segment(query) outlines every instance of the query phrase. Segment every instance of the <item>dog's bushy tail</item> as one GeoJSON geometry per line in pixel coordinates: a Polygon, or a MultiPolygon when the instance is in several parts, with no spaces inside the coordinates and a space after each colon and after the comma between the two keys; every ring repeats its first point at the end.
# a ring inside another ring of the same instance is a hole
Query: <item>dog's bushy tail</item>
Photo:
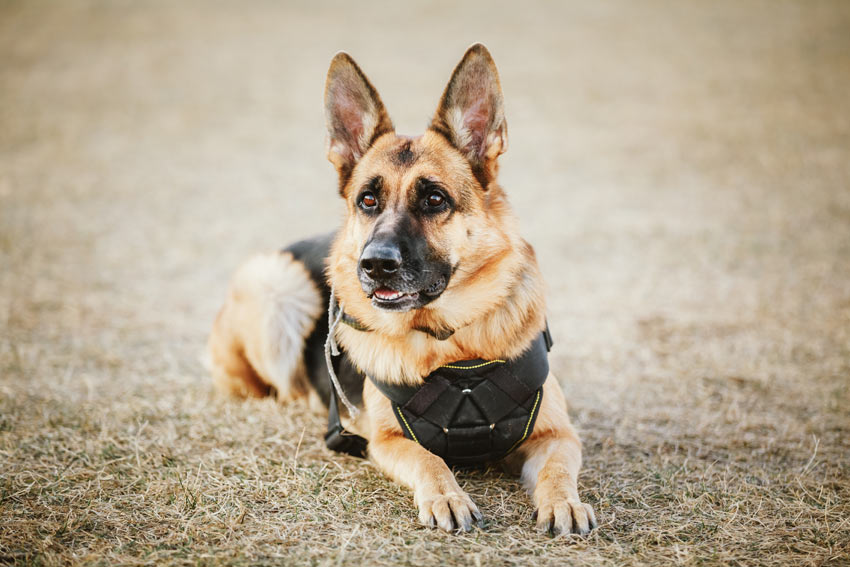
{"type": "Polygon", "coordinates": [[[254,255],[236,271],[231,281],[226,301],[215,322],[208,345],[209,360],[216,387],[219,391],[242,396],[260,396],[275,392],[280,401],[289,401],[306,395],[310,390],[304,369],[303,356],[304,342],[314,328],[317,319],[323,312],[322,297],[303,264],[293,259],[290,253],[275,252],[254,255]]]}

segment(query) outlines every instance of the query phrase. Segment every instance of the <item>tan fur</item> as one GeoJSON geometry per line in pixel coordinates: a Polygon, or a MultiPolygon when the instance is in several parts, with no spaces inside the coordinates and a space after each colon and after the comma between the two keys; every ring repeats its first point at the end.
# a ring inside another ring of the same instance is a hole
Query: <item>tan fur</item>
{"type": "Polygon", "coordinates": [[[430,131],[411,142],[412,152],[420,156],[411,167],[401,170],[391,166],[392,155],[399,144],[411,141],[390,133],[380,138],[354,171],[345,191],[350,212],[332,248],[329,273],[337,295],[348,313],[377,332],[365,334],[344,326],[338,328],[337,337],[365,372],[397,382],[416,383],[440,365],[457,360],[480,357],[495,358],[515,356],[542,330],[544,318],[543,285],[532,248],[519,237],[516,220],[509,208],[503,190],[494,183],[486,193],[475,189],[477,182],[466,161],[442,136],[430,131]],[[375,310],[361,289],[356,274],[359,255],[372,227],[356,213],[351,188],[367,182],[371,171],[384,171],[384,187],[395,189],[388,207],[404,199],[411,185],[421,176],[444,180],[454,199],[464,202],[465,211],[456,213],[442,225],[430,227],[428,235],[436,248],[448,251],[450,263],[459,265],[447,290],[436,300],[422,309],[405,313],[393,313],[375,310]],[[410,332],[417,326],[456,331],[447,341],[436,341],[420,332],[410,332]]]}
{"type": "Polygon", "coordinates": [[[293,261],[290,254],[275,252],[253,256],[237,270],[232,279],[225,302],[214,324],[208,344],[208,351],[216,387],[221,392],[244,396],[260,396],[269,394],[274,389],[279,400],[288,401],[304,397],[310,390],[304,371],[301,356],[304,340],[313,328],[316,319],[324,310],[321,296],[303,265],[293,261]]]}
{"type": "MultiPolygon", "coordinates": [[[[497,158],[507,147],[507,134],[496,67],[483,45],[472,46],[454,72],[429,130],[416,139],[397,135],[377,93],[351,58],[343,54],[334,57],[326,86],[330,159],[340,174],[340,190],[349,212],[333,243],[328,264],[328,278],[344,311],[372,330],[366,333],[343,324],[337,327],[335,338],[362,372],[388,382],[417,384],[439,366],[458,360],[512,358],[519,355],[545,326],[544,286],[532,247],[519,236],[517,222],[497,181],[497,158]],[[356,273],[360,255],[373,229],[374,217],[357,213],[356,194],[377,175],[382,179],[382,205],[388,220],[404,213],[420,177],[439,182],[456,204],[455,210],[421,220],[430,249],[440,251],[455,270],[444,293],[424,307],[403,313],[377,310],[362,289],[356,273]],[[440,341],[418,329],[425,327],[434,331],[454,331],[448,339],[440,341]]],[[[216,323],[210,342],[219,389],[258,396],[266,384],[294,399],[304,394],[305,382],[298,377],[296,364],[288,375],[275,377],[268,370],[271,326],[263,323],[263,313],[292,309],[315,318],[323,309],[308,297],[287,303],[280,296],[284,286],[307,277],[283,256],[276,261],[266,259],[237,273],[227,302],[216,323]]],[[[563,393],[556,379],[550,375],[545,382],[543,400],[532,435],[505,462],[520,473],[538,508],[537,527],[555,533],[587,533],[596,523],[592,508],[579,500],[577,482],[581,461],[581,444],[570,422],[563,393]]],[[[363,387],[364,413],[357,427],[369,440],[369,454],[379,468],[396,481],[412,489],[422,522],[449,530],[468,527],[481,513],[460,487],[443,460],[404,436],[388,400],[367,379],[363,387]]],[[[300,315],[292,318],[298,328],[277,335],[307,337],[309,327],[300,315]]]]}

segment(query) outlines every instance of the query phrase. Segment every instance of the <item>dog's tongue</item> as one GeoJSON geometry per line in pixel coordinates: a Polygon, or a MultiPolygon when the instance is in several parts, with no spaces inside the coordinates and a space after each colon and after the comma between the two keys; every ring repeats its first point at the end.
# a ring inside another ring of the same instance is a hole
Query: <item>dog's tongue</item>
{"type": "Polygon", "coordinates": [[[380,288],[374,291],[374,295],[380,299],[385,300],[391,300],[396,299],[404,295],[400,292],[386,288],[380,288]]]}

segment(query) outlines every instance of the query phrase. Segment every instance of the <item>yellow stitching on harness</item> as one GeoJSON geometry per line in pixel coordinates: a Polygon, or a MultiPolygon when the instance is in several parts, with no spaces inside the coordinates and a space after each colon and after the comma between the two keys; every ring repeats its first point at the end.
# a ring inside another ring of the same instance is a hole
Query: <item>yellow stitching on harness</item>
{"type": "Polygon", "coordinates": [[[419,444],[419,442],[412,429],[408,423],[401,410],[398,406],[396,410],[398,413],[404,424],[407,428],[411,436],[416,443],[419,444]]]}
{"type": "Polygon", "coordinates": [[[528,434],[529,428],[534,417],[540,399],[541,391],[542,390],[538,390],[536,398],[533,406],[531,410],[529,418],[527,423],[522,437],[509,449],[507,453],[511,453],[517,446],[523,442],[528,434]]]}
{"type": "Polygon", "coordinates": [[[494,363],[505,363],[506,360],[496,360],[488,361],[477,365],[471,366],[446,365],[441,366],[441,368],[458,369],[468,370],[480,368],[494,363]]]}

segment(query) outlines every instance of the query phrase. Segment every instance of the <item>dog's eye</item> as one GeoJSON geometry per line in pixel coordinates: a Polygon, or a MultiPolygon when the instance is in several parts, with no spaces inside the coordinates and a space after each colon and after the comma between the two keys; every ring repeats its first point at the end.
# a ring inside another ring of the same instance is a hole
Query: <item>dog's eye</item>
{"type": "Polygon", "coordinates": [[[433,190],[427,194],[424,201],[425,207],[432,210],[438,210],[443,209],[447,202],[447,199],[441,191],[437,190],[433,190]]]}
{"type": "Polygon", "coordinates": [[[364,209],[371,209],[377,206],[378,201],[374,194],[370,192],[366,192],[360,196],[360,207],[364,209]]]}
{"type": "Polygon", "coordinates": [[[419,178],[416,184],[416,200],[413,204],[418,209],[421,214],[428,215],[438,215],[448,210],[452,209],[454,204],[451,197],[443,186],[437,182],[426,178],[419,178]]]}
{"type": "Polygon", "coordinates": [[[433,191],[427,196],[426,200],[426,204],[430,207],[438,207],[442,205],[445,201],[444,197],[441,193],[437,191],[433,191]]]}

